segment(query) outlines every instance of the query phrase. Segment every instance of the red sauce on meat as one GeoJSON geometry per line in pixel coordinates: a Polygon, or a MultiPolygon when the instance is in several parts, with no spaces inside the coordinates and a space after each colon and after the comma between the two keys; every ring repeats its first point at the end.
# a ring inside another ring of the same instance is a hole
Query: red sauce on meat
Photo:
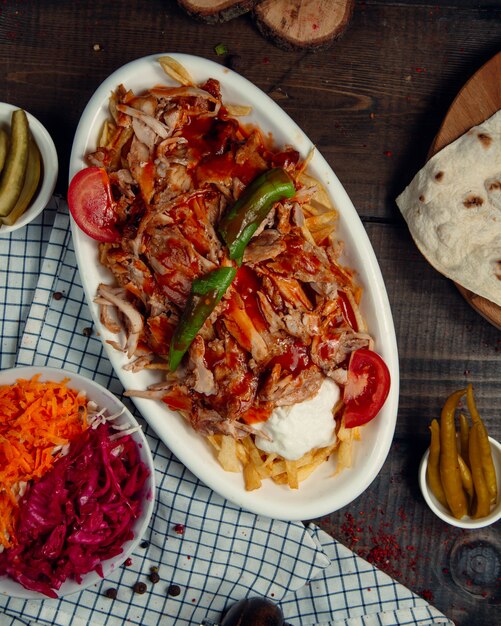
{"type": "Polygon", "coordinates": [[[260,281],[256,273],[248,266],[242,265],[238,270],[235,278],[232,284],[244,302],[245,309],[251,320],[255,328],[260,332],[268,329],[268,325],[261,313],[258,298],[256,294],[261,287],[260,281]]]}
{"type": "Polygon", "coordinates": [[[341,309],[343,316],[350,326],[356,331],[358,331],[358,327],[357,320],[350,302],[347,296],[343,291],[338,291],[338,299],[341,309]]]}
{"type": "MultiPolygon", "coordinates": [[[[182,129],[182,136],[188,140],[192,157],[198,164],[194,173],[197,180],[224,180],[236,177],[245,185],[249,184],[262,170],[247,160],[240,162],[236,161],[234,152],[241,145],[244,135],[240,126],[235,119],[223,119],[219,117],[198,117],[193,119],[182,129]]],[[[261,153],[265,152],[263,147],[261,153]]]]}
{"type": "Polygon", "coordinates": [[[311,365],[311,361],[308,347],[298,340],[288,344],[282,353],[272,358],[268,364],[271,369],[275,364],[279,364],[284,369],[297,375],[303,370],[311,365]]]}
{"type": "Polygon", "coordinates": [[[240,416],[241,420],[248,424],[253,424],[261,422],[267,421],[271,415],[272,411],[272,408],[267,406],[259,406],[255,407],[251,407],[240,416]]]}

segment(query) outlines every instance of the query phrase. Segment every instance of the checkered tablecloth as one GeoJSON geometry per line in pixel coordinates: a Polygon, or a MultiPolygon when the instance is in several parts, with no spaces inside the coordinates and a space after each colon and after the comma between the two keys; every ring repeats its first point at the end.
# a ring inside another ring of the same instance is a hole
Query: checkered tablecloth
{"type": "MultiPolygon", "coordinates": [[[[132,556],[131,563],[123,566],[98,586],[61,599],[25,600],[0,596],[0,626],[17,626],[21,623],[82,626],[163,625],[197,625],[206,619],[217,621],[224,608],[245,596],[266,596],[280,605],[288,622],[295,626],[348,626],[453,624],[424,600],[353,553],[313,524],[289,523],[258,516],[242,510],[217,495],[196,478],[175,458],[139,415],[154,456],[158,490],[156,507],[145,540],[132,556]],[[146,582],[147,590],[142,594],[134,593],[133,588],[137,581],[146,582]],[[160,580],[154,584],[148,579],[152,567],[157,568],[160,580]],[[112,588],[117,590],[117,598],[109,598],[105,592],[112,588]],[[173,596],[173,585],[179,593],[173,596]]],[[[0,365],[2,369],[24,365],[48,365],[80,373],[99,382],[121,397],[123,390],[96,334],[88,331],[93,325],[81,285],[71,238],[67,206],[61,198],[55,198],[35,223],[0,239],[0,324],[2,343],[0,365]]]]}

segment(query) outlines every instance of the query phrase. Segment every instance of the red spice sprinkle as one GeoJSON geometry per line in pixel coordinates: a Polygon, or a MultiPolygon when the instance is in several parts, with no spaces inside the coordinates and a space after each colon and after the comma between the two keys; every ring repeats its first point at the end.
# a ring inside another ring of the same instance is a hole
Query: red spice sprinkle
{"type": "Polygon", "coordinates": [[[347,539],[349,548],[353,548],[354,545],[359,541],[359,537],[354,533],[359,532],[355,526],[355,521],[353,515],[348,512],[345,515],[346,522],[341,525],[341,530],[345,535],[347,539]]]}
{"type": "Polygon", "coordinates": [[[128,567],[132,565],[132,557],[131,559],[130,557],[126,559],[124,563],[124,566],[128,567]]]}
{"type": "Polygon", "coordinates": [[[174,531],[178,534],[183,535],[185,532],[185,528],[184,524],[179,523],[174,526],[174,531]]]}
{"type": "Polygon", "coordinates": [[[270,59],[268,57],[264,57],[263,60],[263,64],[268,64],[270,63],[270,59]]]}
{"type": "Polygon", "coordinates": [[[373,534],[372,539],[373,546],[365,557],[367,561],[382,569],[391,576],[397,578],[401,577],[401,571],[397,568],[397,564],[402,555],[402,551],[394,535],[379,531],[377,535],[373,534]]]}
{"type": "Polygon", "coordinates": [[[388,150],[387,150],[383,152],[384,156],[388,157],[392,157],[393,155],[392,151],[388,150]]]}
{"type": "Polygon", "coordinates": [[[313,25],[312,23],[312,28],[313,30],[317,30],[319,27],[319,25],[315,23],[313,25]]]}
{"type": "MultiPolygon", "coordinates": [[[[429,579],[423,571],[423,565],[430,562],[429,555],[421,553],[419,546],[411,543],[409,520],[403,509],[397,511],[397,515],[402,521],[396,528],[392,528],[385,518],[385,511],[378,503],[365,511],[344,512],[343,520],[338,528],[341,541],[361,557],[372,563],[392,577],[416,590],[429,584],[429,579]],[[421,576],[425,577],[420,581],[421,576]]],[[[457,533],[450,530],[440,532],[440,540],[443,546],[447,547],[457,537],[457,533]]],[[[449,570],[445,567],[441,570],[444,575],[449,574],[449,570]]]]}
{"type": "Polygon", "coordinates": [[[429,589],[423,589],[420,594],[422,598],[431,603],[434,599],[433,592],[429,589]]]}

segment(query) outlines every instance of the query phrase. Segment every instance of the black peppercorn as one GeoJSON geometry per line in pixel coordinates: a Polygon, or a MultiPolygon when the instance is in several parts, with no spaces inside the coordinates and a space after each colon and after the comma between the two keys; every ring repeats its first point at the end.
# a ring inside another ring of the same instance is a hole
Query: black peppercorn
{"type": "Polygon", "coordinates": [[[179,586],[175,584],[170,584],[167,590],[168,594],[169,595],[175,597],[180,595],[181,591],[180,587],[179,586]]]}
{"type": "Polygon", "coordinates": [[[147,591],[147,587],[145,583],[143,582],[139,582],[139,581],[134,584],[133,589],[134,592],[139,594],[143,594],[147,591]]]}
{"type": "Polygon", "coordinates": [[[114,599],[117,597],[117,593],[118,593],[116,588],[108,588],[105,593],[106,597],[111,598],[109,599],[114,599]]]}
{"type": "Polygon", "coordinates": [[[152,571],[149,576],[149,580],[154,584],[158,583],[160,579],[158,572],[154,571],[152,571]]]}

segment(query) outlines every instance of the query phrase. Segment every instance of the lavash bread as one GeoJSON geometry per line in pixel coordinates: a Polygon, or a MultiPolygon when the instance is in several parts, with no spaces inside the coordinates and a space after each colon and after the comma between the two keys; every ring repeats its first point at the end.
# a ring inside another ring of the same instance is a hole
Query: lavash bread
{"type": "Polygon", "coordinates": [[[435,269],[465,288],[501,306],[501,110],[483,123],[473,128],[432,157],[416,175],[410,184],[398,197],[396,202],[408,225],[411,235],[421,252],[435,269]]]}

